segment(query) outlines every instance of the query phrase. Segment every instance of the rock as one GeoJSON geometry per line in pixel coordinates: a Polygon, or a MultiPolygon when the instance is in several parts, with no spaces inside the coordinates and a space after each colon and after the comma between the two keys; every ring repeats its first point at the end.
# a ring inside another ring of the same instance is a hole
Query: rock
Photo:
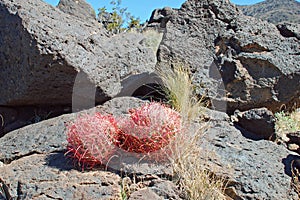
{"type": "Polygon", "coordinates": [[[220,169],[218,173],[222,178],[229,177],[227,194],[234,199],[298,199],[298,196],[291,187],[291,162],[300,157],[288,150],[282,145],[278,145],[270,141],[262,140],[255,141],[251,139],[248,139],[243,136],[244,133],[232,126],[226,121],[213,121],[204,135],[201,141],[201,147],[205,153],[202,156],[207,160],[206,156],[208,157],[209,169],[220,169]]]}
{"type": "Polygon", "coordinates": [[[280,24],[276,25],[276,26],[280,32],[282,36],[287,37],[296,37],[299,41],[300,39],[300,24],[284,23],[285,24],[280,24]]]}
{"type": "Polygon", "coordinates": [[[241,127],[254,134],[254,138],[257,139],[271,139],[273,135],[274,137],[275,131],[275,118],[272,112],[265,108],[261,108],[257,109],[252,109],[247,111],[241,112],[235,112],[235,114],[238,119],[238,123],[241,127]]]}
{"type": "Polygon", "coordinates": [[[148,26],[151,27],[159,26],[159,28],[165,28],[167,23],[171,16],[174,12],[175,11],[171,8],[169,7],[165,7],[162,9],[155,9],[152,13],[148,23],[148,26]]]}
{"type": "Polygon", "coordinates": [[[94,10],[90,4],[89,4],[84,0],[60,0],[57,6],[57,7],[65,13],[72,15],[81,19],[84,20],[84,21],[93,19],[96,20],[96,14],[94,10]]]}
{"type": "Polygon", "coordinates": [[[300,131],[292,133],[289,133],[285,134],[288,139],[289,140],[285,141],[289,149],[289,150],[294,151],[298,153],[300,156],[300,131]]]}
{"type": "Polygon", "coordinates": [[[6,133],[17,129],[30,124],[35,123],[64,114],[72,112],[72,108],[69,106],[53,105],[55,106],[32,106],[18,107],[14,107],[0,106],[0,124],[2,128],[2,134],[0,131],[0,137],[1,137],[6,134],[6,133]],[[3,117],[3,122],[2,120],[3,117]]]}
{"type": "Polygon", "coordinates": [[[299,55],[300,41],[295,37],[286,37],[282,35],[275,25],[250,17],[242,15],[235,6],[228,1],[220,0],[206,1],[187,0],[179,10],[175,10],[168,17],[168,21],[164,30],[165,34],[159,48],[158,55],[159,67],[175,65],[177,63],[189,67],[194,78],[193,81],[199,94],[209,97],[212,101],[214,107],[219,110],[226,111],[231,114],[237,109],[243,111],[254,108],[265,107],[271,111],[275,112],[280,110],[280,106],[284,104],[288,107],[300,101],[300,76],[299,72],[300,66],[300,59],[299,55]]]}
{"type": "Polygon", "coordinates": [[[153,72],[156,61],[156,54],[151,47],[147,47],[142,41],[146,38],[140,33],[125,33],[110,37],[95,19],[86,21],[70,15],[39,0],[30,0],[24,2],[20,0],[5,0],[0,2],[0,15],[1,21],[0,42],[1,46],[0,51],[0,84],[1,90],[0,105],[13,106],[38,105],[70,105],[79,99],[88,102],[85,107],[77,109],[89,108],[96,103],[102,103],[122,92],[123,88],[130,93],[125,94],[130,96],[138,86],[138,83],[149,74],[153,72]]]}
{"type": "Polygon", "coordinates": [[[129,200],[147,200],[151,199],[155,200],[159,200],[161,199],[158,195],[148,188],[144,188],[142,189],[132,193],[130,196],[129,200]]]}
{"type": "Polygon", "coordinates": [[[12,197],[18,199],[118,199],[120,196],[120,177],[114,173],[97,170],[97,171],[81,172],[73,169],[73,165],[67,161],[62,153],[53,153],[40,155],[33,152],[31,154],[12,162],[11,164],[0,167],[0,171],[1,177],[9,187],[9,192],[12,197]]]}
{"type": "Polygon", "coordinates": [[[151,183],[151,190],[152,190],[157,194],[164,199],[183,199],[181,193],[179,193],[183,191],[178,190],[178,186],[175,185],[174,182],[166,180],[160,179],[154,179],[151,183]]]}

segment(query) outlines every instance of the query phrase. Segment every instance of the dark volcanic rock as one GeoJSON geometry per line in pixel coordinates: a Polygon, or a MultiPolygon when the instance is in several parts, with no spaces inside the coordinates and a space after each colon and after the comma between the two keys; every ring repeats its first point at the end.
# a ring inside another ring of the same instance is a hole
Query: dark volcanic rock
{"type": "Polygon", "coordinates": [[[85,21],[85,20],[96,19],[96,14],[94,10],[90,4],[89,4],[84,0],[60,0],[58,5],[57,6],[58,8],[64,12],[77,17],[85,21]]]}
{"type": "Polygon", "coordinates": [[[266,107],[273,112],[278,110],[283,103],[287,105],[300,102],[300,58],[299,54],[300,44],[299,40],[295,37],[287,37],[281,34],[275,25],[256,19],[242,15],[235,6],[228,1],[221,0],[205,1],[188,0],[178,11],[174,10],[173,14],[168,16],[168,21],[166,24],[165,33],[158,52],[158,60],[162,66],[180,63],[189,66],[194,76],[194,82],[199,93],[210,97],[217,108],[221,110],[227,110],[231,114],[235,109],[244,110],[248,110],[253,108],[266,107]]]}
{"type": "Polygon", "coordinates": [[[288,150],[283,146],[280,146],[272,142],[264,140],[255,141],[245,138],[242,133],[233,126],[229,125],[227,121],[212,120],[210,127],[201,142],[201,146],[203,149],[203,155],[210,155],[209,159],[212,165],[212,169],[216,168],[224,171],[223,176],[225,175],[231,178],[228,184],[227,194],[236,199],[298,199],[298,197],[291,187],[291,168],[290,168],[292,160],[299,159],[299,156],[288,150]]]}
{"type": "Polygon", "coordinates": [[[12,197],[18,199],[37,199],[78,199],[119,199],[120,195],[120,177],[113,173],[101,171],[91,171],[83,173],[77,170],[72,169],[72,163],[68,163],[64,158],[63,152],[59,154],[55,153],[46,155],[32,154],[14,161],[9,165],[4,165],[0,170],[1,177],[10,188],[9,192],[12,197]]]}
{"type": "Polygon", "coordinates": [[[300,2],[299,2],[295,0],[267,0],[251,5],[242,6],[238,6],[245,15],[252,16],[276,24],[283,22],[298,23],[299,25],[300,21],[300,2]]]}
{"type": "Polygon", "coordinates": [[[238,120],[238,124],[243,128],[249,131],[254,134],[254,139],[271,139],[273,135],[274,137],[275,131],[275,118],[272,112],[268,110],[265,108],[261,108],[257,109],[252,109],[247,111],[241,112],[235,112],[235,114],[238,120]]]}
{"type": "Polygon", "coordinates": [[[174,15],[174,11],[173,9],[169,7],[166,7],[162,9],[155,9],[152,13],[148,23],[151,27],[154,26],[154,27],[157,26],[160,28],[165,28],[166,26],[166,24],[170,18],[173,13],[174,15]]]}
{"type": "Polygon", "coordinates": [[[121,93],[124,86],[129,93],[135,91],[130,90],[130,86],[140,87],[135,83],[153,71],[156,63],[155,52],[149,47],[142,43],[145,38],[142,34],[126,33],[111,37],[105,31],[96,20],[86,21],[65,13],[56,8],[49,5],[40,0],[23,1],[19,0],[5,0],[0,2],[0,84],[1,90],[0,105],[20,106],[29,105],[64,105],[72,103],[72,95],[79,96],[77,99],[83,100],[87,99],[94,104],[96,94],[96,102],[100,103],[121,93]]]}
{"type": "Polygon", "coordinates": [[[287,37],[296,37],[299,41],[300,39],[300,24],[293,24],[289,23],[286,23],[282,24],[278,24],[277,27],[280,32],[282,36],[287,37]]]}

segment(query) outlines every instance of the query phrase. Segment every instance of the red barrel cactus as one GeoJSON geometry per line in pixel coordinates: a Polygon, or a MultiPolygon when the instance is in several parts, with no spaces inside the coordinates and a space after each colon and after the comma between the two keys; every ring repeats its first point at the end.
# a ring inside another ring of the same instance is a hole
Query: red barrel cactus
{"type": "Polygon", "coordinates": [[[99,164],[105,165],[114,153],[116,147],[114,143],[114,138],[118,133],[119,130],[115,120],[112,115],[104,115],[97,113],[93,115],[83,115],[79,117],[72,123],[68,124],[67,129],[67,133],[68,149],[67,154],[72,157],[78,160],[79,164],[84,167],[86,166],[91,168],[99,164]]]}
{"type": "Polygon", "coordinates": [[[118,146],[126,151],[130,152],[141,153],[148,153],[153,152],[159,150],[168,145],[170,141],[180,130],[181,125],[181,121],[180,114],[176,111],[168,107],[161,103],[151,102],[152,103],[147,103],[138,108],[136,108],[129,110],[129,117],[121,118],[118,123],[120,130],[118,138],[118,146]]]}

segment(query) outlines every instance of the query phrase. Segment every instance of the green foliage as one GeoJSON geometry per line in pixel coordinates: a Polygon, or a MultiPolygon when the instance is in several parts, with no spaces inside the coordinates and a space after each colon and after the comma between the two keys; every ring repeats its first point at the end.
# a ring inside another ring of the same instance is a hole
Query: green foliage
{"type": "Polygon", "coordinates": [[[289,114],[282,111],[282,112],[275,113],[276,121],[276,132],[279,133],[289,133],[293,132],[300,131],[300,113],[299,111],[295,111],[289,114]]]}
{"type": "Polygon", "coordinates": [[[121,0],[113,0],[109,3],[114,7],[112,7],[112,11],[110,12],[104,7],[98,9],[99,13],[98,15],[98,19],[104,26],[109,32],[116,34],[133,28],[138,29],[140,28],[140,19],[135,17],[128,12],[127,13],[127,8],[123,8],[121,5],[121,0]]]}

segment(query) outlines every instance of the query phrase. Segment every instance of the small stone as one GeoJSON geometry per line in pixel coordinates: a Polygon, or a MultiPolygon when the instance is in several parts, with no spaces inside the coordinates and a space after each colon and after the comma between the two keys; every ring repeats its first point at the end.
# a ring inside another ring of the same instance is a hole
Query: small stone
{"type": "Polygon", "coordinates": [[[299,145],[295,144],[288,144],[288,149],[292,151],[297,151],[299,149],[299,145]]]}

